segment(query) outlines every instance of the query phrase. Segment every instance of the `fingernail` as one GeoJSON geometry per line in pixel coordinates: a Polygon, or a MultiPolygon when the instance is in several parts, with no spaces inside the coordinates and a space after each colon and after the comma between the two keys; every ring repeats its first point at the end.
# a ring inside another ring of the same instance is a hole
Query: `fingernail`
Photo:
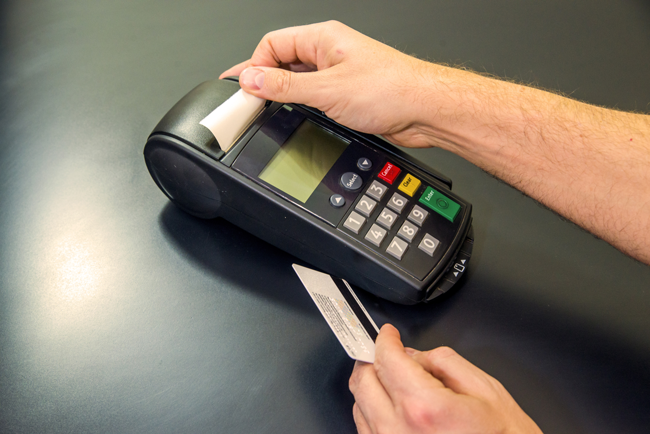
{"type": "Polygon", "coordinates": [[[262,88],[264,81],[264,72],[261,70],[253,68],[246,68],[240,75],[240,81],[243,85],[252,90],[258,90],[262,88]]]}
{"type": "Polygon", "coordinates": [[[420,351],[417,350],[409,347],[405,347],[405,352],[410,356],[412,356],[420,352],[420,351]]]}

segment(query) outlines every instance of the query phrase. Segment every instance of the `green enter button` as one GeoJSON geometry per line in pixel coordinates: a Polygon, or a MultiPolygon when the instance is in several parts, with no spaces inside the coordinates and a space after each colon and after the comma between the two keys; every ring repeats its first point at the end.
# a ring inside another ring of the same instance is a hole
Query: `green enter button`
{"type": "Polygon", "coordinates": [[[453,222],[459,211],[461,206],[448,198],[429,186],[420,198],[419,202],[425,205],[450,221],[453,222]]]}

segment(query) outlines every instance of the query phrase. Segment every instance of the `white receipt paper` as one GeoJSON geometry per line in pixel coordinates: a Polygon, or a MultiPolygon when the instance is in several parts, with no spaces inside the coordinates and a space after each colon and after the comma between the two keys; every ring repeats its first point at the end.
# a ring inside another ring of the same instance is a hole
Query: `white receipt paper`
{"type": "Polygon", "coordinates": [[[251,123],[263,108],[266,100],[259,98],[247,93],[240,89],[227,100],[216,108],[199,123],[211,131],[223,151],[228,151],[242,133],[251,123]]]}
{"type": "Polygon", "coordinates": [[[294,269],[313,300],[348,355],[353,359],[373,364],[375,355],[375,340],[378,334],[379,330],[346,281],[293,263],[294,269]]]}

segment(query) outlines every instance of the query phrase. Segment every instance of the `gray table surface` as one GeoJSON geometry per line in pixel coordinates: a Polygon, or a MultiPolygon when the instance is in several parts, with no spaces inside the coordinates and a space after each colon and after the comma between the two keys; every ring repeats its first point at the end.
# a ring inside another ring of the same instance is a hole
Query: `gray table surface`
{"type": "MultiPolygon", "coordinates": [[[[352,366],[290,267],[295,258],[223,221],[202,221],[178,211],[156,188],[141,158],[144,141],[157,121],[188,90],[248,56],[265,32],[286,26],[336,19],[409,53],[555,89],[592,103],[642,112],[650,109],[650,8],[645,1],[445,1],[427,2],[205,1],[3,1],[0,10],[0,433],[296,432],[321,433],[354,432],[347,381],[352,366]]],[[[458,157],[439,150],[412,151],[413,155],[454,179],[454,190],[474,204],[476,243],[469,273],[457,292],[440,303],[413,307],[398,306],[361,293],[362,299],[377,323],[391,322],[401,330],[405,343],[423,350],[447,344],[501,381],[546,433],[648,433],[650,415],[650,268],[629,258],[458,157]]]]}

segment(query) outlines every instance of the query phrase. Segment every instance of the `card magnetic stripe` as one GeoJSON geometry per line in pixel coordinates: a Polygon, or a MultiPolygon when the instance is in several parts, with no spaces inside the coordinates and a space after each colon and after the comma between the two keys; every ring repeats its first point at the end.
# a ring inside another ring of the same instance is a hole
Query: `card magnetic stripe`
{"type": "Polygon", "coordinates": [[[372,340],[376,341],[378,333],[369,320],[366,314],[355,299],[342,279],[331,276],[334,282],[340,291],[346,301],[372,340]]]}

